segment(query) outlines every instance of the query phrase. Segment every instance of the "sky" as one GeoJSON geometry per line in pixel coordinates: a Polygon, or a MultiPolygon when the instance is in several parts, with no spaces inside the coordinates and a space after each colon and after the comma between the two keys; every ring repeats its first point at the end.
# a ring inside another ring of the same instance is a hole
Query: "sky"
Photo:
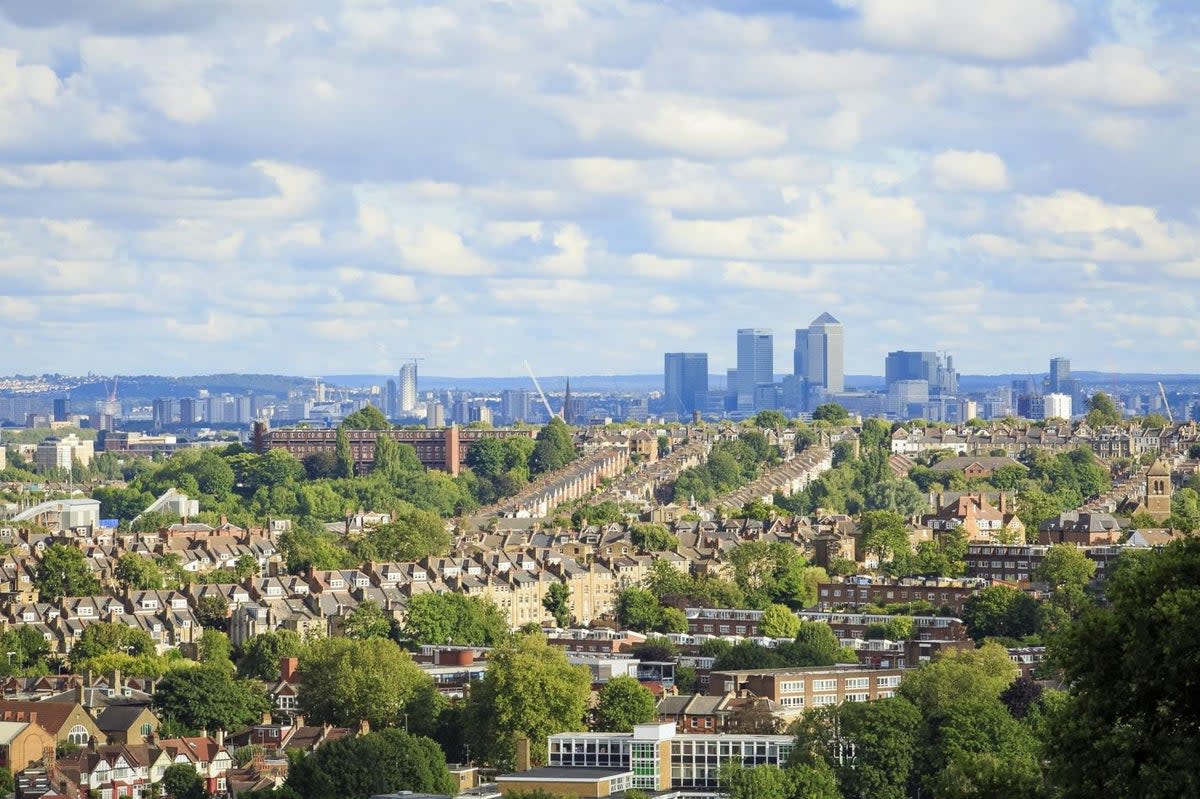
{"type": "Polygon", "coordinates": [[[708,351],[714,374],[734,364],[737,327],[773,328],[777,372],[790,371],[793,331],[827,310],[845,324],[846,372],[879,374],[889,349],[947,350],[965,373],[1044,372],[1049,356],[1067,355],[1077,370],[1200,372],[1200,68],[1200,3],[1184,0],[452,0],[428,4],[363,0],[4,0],[0,2],[0,372],[384,374],[419,356],[424,374],[516,376],[526,359],[544,374],[647,373],[661,370],[664,351],[708,351]]]}

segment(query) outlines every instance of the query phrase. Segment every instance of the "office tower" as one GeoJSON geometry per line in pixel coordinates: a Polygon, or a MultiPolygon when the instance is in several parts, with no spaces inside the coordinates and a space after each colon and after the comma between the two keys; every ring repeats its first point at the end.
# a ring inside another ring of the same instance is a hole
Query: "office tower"
{"type": "Polygon", "coordinates": [[[431,429],[445,427],[445,408],[441,403],[435,402],[428,402],[426,405],[426,427],[431,429]]]}
{"type": "Polygon", "coordinates": [[[827,394],[838,394],[844,391],[844,333],[842,324],[826,311],[813,321],[808,328],[807,344],[804,356],[805,375],[811,387],[821,387],[827,394]]]}
{"type": "Polygon", "coordinates": [[[1071,372],[1070,361],[1067,357],[1060,357],[1051,358],[1049,366],[1049,391],[1052,393],[1069,393],[1064,390],[1063,381],[1070,379],[1071,372]]]}
{"type": "Polygon", "coordinates": [[[667,413],[676,413],[683,417],[689,417],[697,409],[702,410],[708,390],[708,353],[689,353],[679,352],[664,354],[664,408],[667,413]]]}
{"type": "Polygon", "coordinates": [[[184,398],[179,400],[180,418],[181,423],[187,425],[194,424],[197,420],[197,401],[193,398],[184,398]]]}
{"type": "Polygon", "coordinates": [[[249,396],[239,396],[234,398],[235,418],[236,422],[240,424],[245,424],[250,422],[253,418],[252,398],[249,396]]]}
{"type": "Polygon", "coordinates": [[[939,356],[937,370],[937,388],[940,394],[951,396],[956,395],[958,391],[958,374],[954,367],[953,356],[946,354],[944,360],[939,356]]]}
{"type": "Polygon", "coordinates": [[[796,329],[793,358],[793,376],[802,379],[806,379],[807,375],[808,329],[796,329]]]}
{"type": "Polygon", "coordinates": [[[501,391],[501,415],[505,424],[511,424],[530,421],[530,394],[526,390],[510,390],[501,391]]]}
{"type": "Polygon", "coordinates": [[[931,386],[936,385],[938,376],[938,360],[935,352],[917,351],[894,351],[888,353],[885,359],[885,381],[889,387],[895,382],[901,380],[924,380],[931,386]]]}
{"type": "Polygon", "coordinates": [[[172,398],[158,398],[153,401],[152,406],[152,416],[153,424],[155,429],[160,429],[165,426],[172,424],[176,418],[176,401],[172,398]]]}
{"type": "Polygon", "coordinates": [[[737,363],[736,384],[737,406],[739,410],[753,410],[755,394],[758,386],[770,385],[774,382],[773,365],[773,332],[768,329],[738,329],[737,334],[737,363]]]}
{"type": "Polygon", "coordinates": [[[477,422],[483,423],[488,425],[492,424],[492,409],[481,401],[480,402],[472,403],[468,409],[468,423],[477,422]]]}
{"type": "MultiPolygon", "coordinates": [[[[929,402],[929,383],[922,379],[903,379],[895,381],[888,386],[888,411],[902,418],[911,417],[910,408],[914,405],[923,406],[929,402]]],[[[917,415],[921,415],[918,410],[917,415]]]]}
{"type": "Polygon", "coordinates": [[[69,398],[57,398],[53,400],[53,415],[54,421],[68,421],[69,413],[69,398]]]}
{"type": "Polygon", "coordinates": [[[217,424],[225,422],[224,407],[224,398],[219,396],[211,396],[206,399],[205,404],[206,409],[205,416],[205,421],[211,424],[217,424]]]}
{"type": "Polygon", "coordinates": [[[395,419],[399,414],[399,399],[398,388],[396,380],[390,379],[386,383],[384,405],[385,403],[384,412],[389,419],[395,419]]]}
{"type": "Polygon", "coordinates": [[[412,361],[402,365],[399,372],[399,399],[401,412],[408,413],[413,411],[416,407],[418,394],[418,385],[417,362],[412,361]]]}

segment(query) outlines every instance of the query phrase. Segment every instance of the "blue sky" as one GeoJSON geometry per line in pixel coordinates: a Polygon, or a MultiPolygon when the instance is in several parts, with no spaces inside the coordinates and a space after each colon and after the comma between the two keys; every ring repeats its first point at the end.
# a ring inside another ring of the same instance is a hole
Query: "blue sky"
{"type": "Polygon", "coordinates": [[[732,365],[737,327],[774,328],[778,372],[790,365],[792,331],[827,309],[846,324],[847,372],[879,373],[889,349],[944,349],[966,373],[1043,370],[1050,355],[1068,354],[1077,369],[1199,371],[1200,223],[1195,175],[1200,174],[1200,6],[1189,0],[806,0],[633,2],[629,0],[453,0],[428,4],[359,0],[5,0],[0,15],[0,373],[36,371],[173,374],[239,370],[309,374],[394,371],[407,355],[423,355],[425,373],[519,375],[526,358],[544,373],[651,372],[667,350],[708,351],[714,373],[732,365]]]}

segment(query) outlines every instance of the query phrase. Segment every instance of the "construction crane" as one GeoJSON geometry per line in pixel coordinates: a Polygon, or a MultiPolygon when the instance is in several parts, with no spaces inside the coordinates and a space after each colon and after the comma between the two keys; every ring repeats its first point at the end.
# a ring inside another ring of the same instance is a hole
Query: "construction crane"
{"type": "Polygon", "coordinates": [[[1163,383],[1160,380],[1157,385],[1160,393],[1160,396],[1163,402],[1167,417],[1171,424],[1174,424],[1175,422],[1167,397],[1163,383]]]}
{"type": "Polygon", "coordinates": [[[541,386],[528,361],[524,361],[524,365],[534,385],[538,392],[542,402],[547,412],[549,419],[553,419],[556,415],[553,411],[541,386]]]}

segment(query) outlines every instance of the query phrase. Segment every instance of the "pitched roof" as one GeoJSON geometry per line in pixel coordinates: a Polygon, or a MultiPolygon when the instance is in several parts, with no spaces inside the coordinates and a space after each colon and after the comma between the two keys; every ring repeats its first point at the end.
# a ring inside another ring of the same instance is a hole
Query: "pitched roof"
{"type": "Polygon", "coordinates": [[[17,721],[17,714],[23,714],[22,722],[28,721],[31,713],[37,713],[37,723],[53,735],[57,735],[68,719],[72,712],[78,705],[74,702],[39,701],[19,700],[1,700],[0,705],[0,719],[7,721],[17,721]]]}

